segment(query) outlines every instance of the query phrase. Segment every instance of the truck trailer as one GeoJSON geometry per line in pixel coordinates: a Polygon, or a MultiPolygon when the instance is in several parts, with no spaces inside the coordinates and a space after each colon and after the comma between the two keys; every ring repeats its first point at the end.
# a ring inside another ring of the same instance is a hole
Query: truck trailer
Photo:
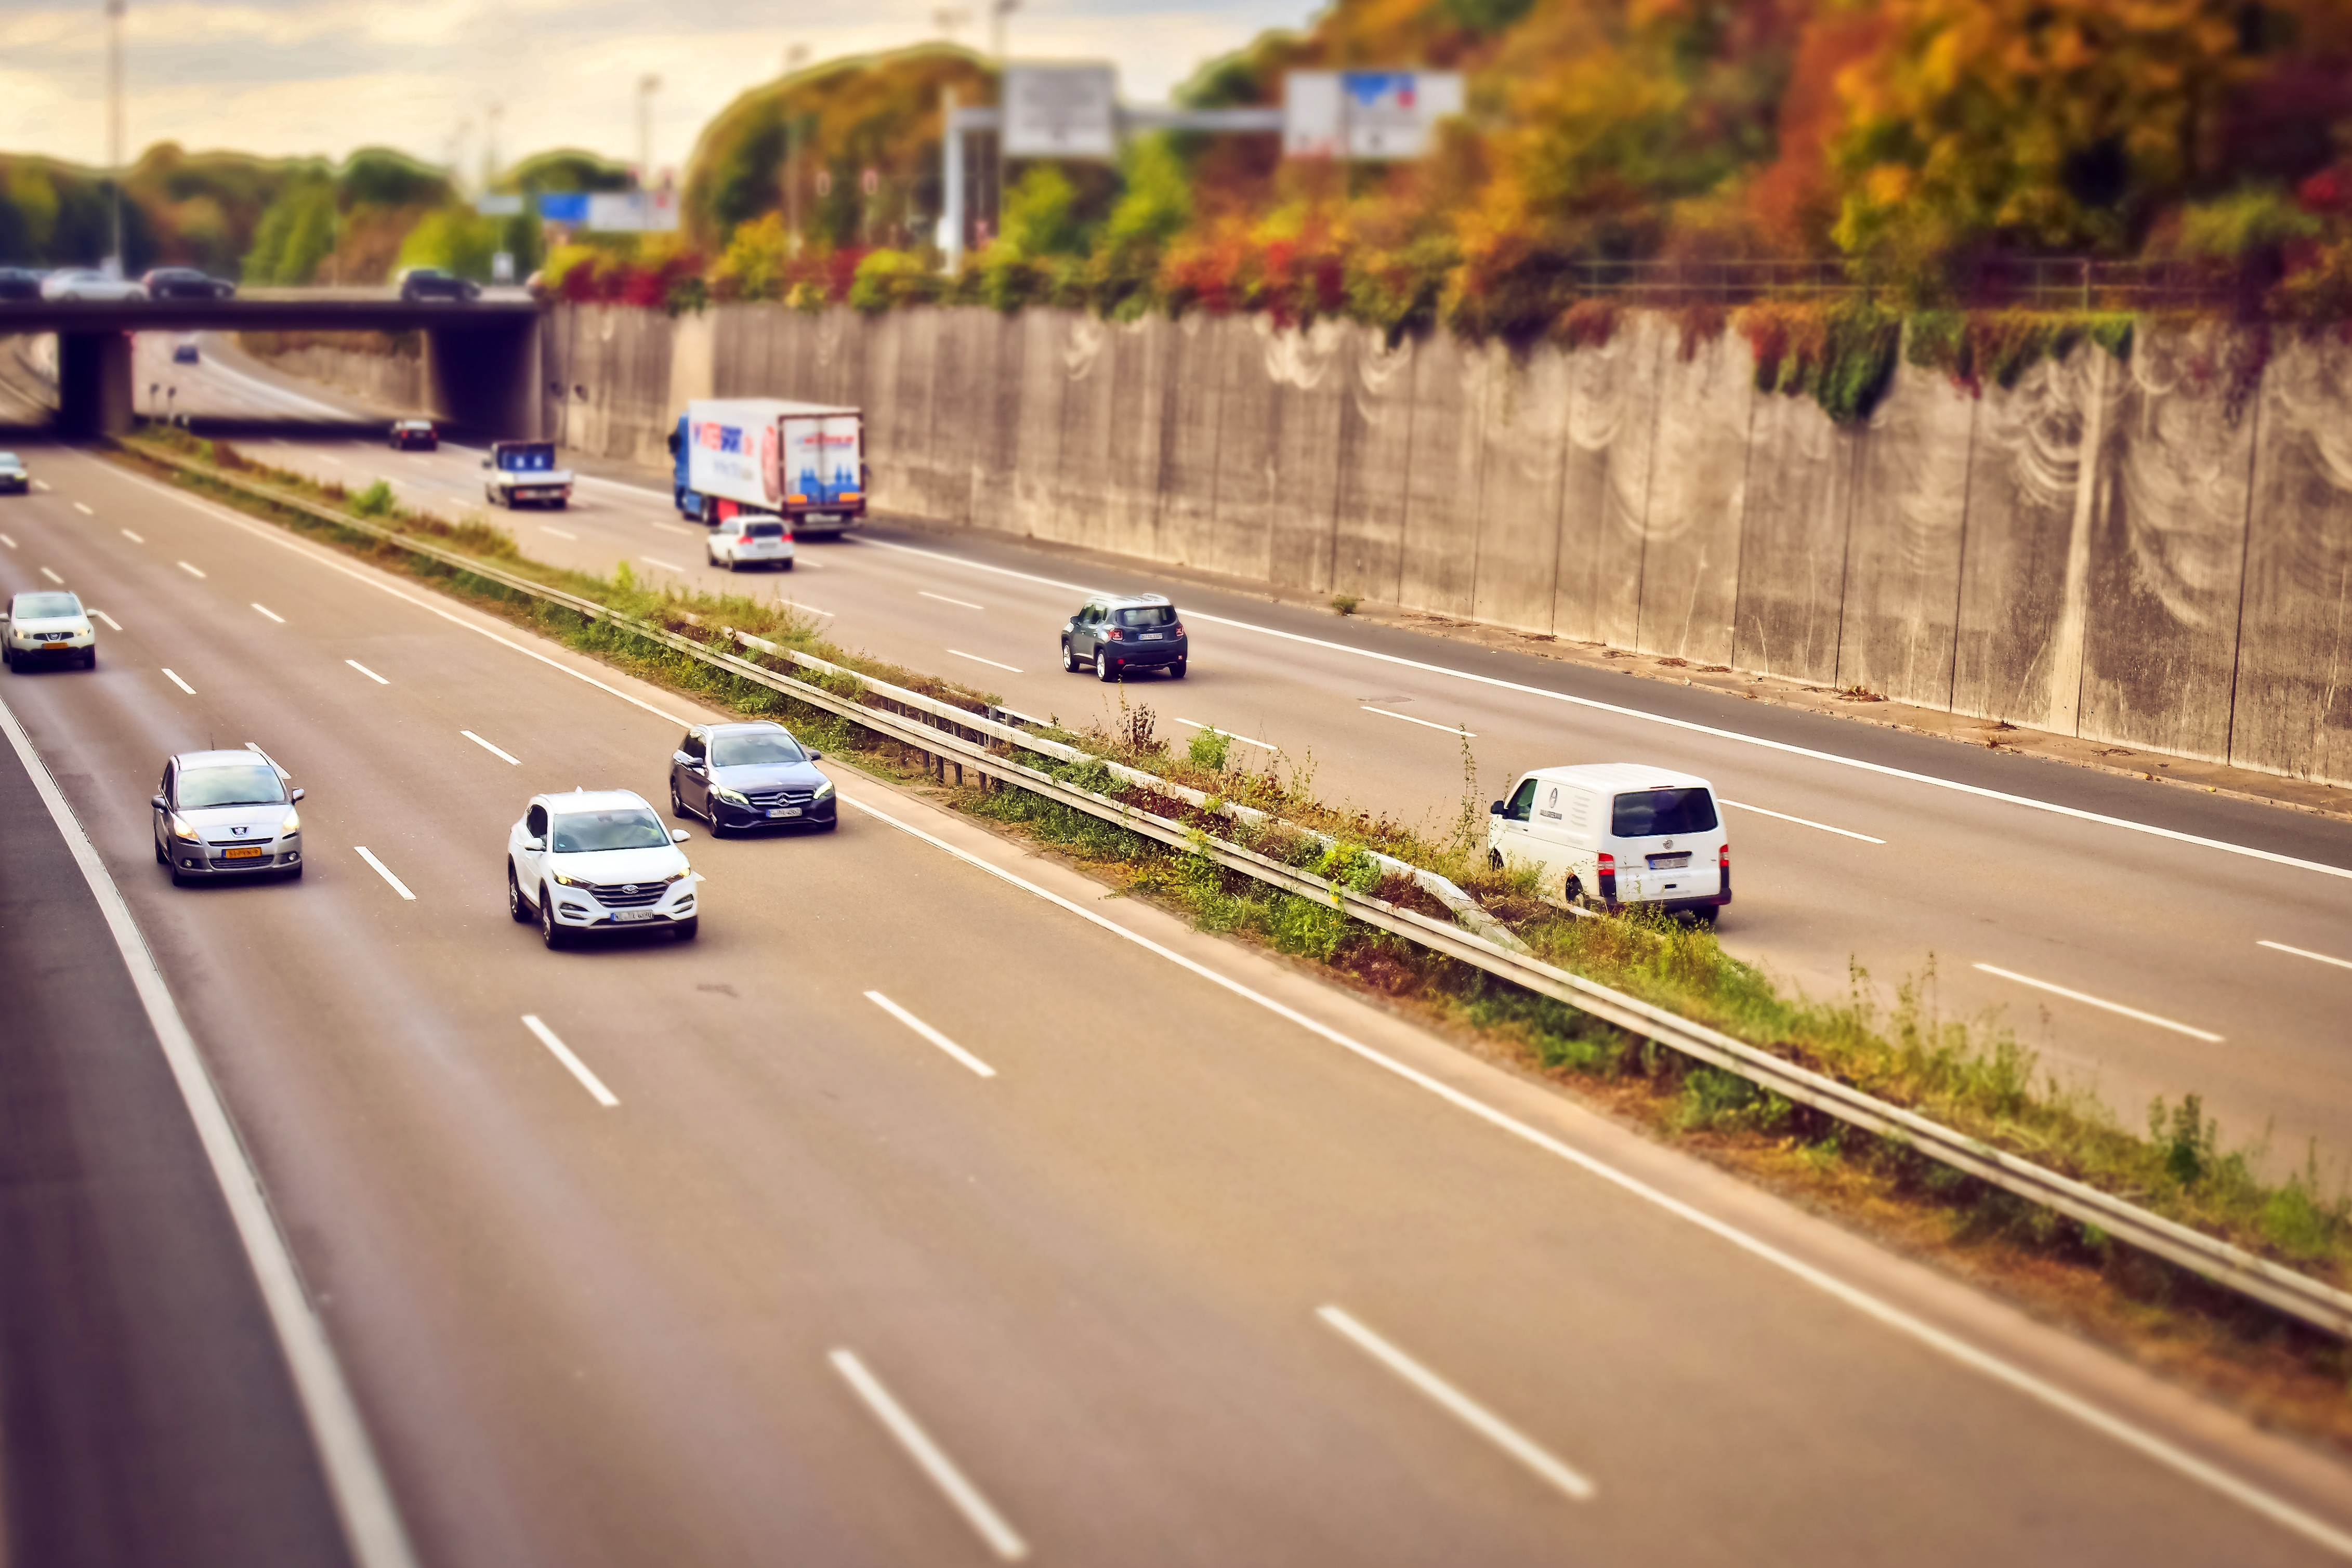
{"type": "Polygon", "coordinates": [[[710,527],[749,510],[784,517],[796,538],[836,536],[866,515],[866,468],[863,453],[862,414],[855,408],[762,398],[693,401],[680,417],[668,443],[674,457],[674,503],[682,514],[710,527]]]}

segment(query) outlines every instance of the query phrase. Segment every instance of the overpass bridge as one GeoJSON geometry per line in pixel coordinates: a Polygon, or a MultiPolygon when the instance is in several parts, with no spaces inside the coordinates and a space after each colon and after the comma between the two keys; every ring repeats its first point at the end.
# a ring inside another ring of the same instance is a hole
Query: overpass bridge
{"type": "Polygon", "coordinates": [[[403,301],[394,288],[258,290],[226,299],[0,301],[0,336],[54,334],[58,343],[58,423],[68,435],[88,437],[128,429],[133,418],[132,334],[142,332],[420,332],[424,335],[429,413],[441,420],[532,435],[541,426],[541,304],[521,290],[492,291],[473,301],[403,301]]]}

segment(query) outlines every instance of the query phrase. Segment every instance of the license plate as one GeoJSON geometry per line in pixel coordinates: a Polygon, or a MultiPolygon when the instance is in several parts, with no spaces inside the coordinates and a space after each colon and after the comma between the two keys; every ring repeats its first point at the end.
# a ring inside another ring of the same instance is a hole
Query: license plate
{"type": "Polygon", "coordinates": [[[1654,870],[1683,869],[1688,867],[1690,857],[1688,853],[1654,854],[1647,857],[1648,867],[1654,870]]]}
{"type": "Polygon", "coordinates": [[[663,917],[659,911],[648,909],[635,909],[617,912],[615,917],[617,921],[625,923],[646,921],[663,917]]]}
{"type": "Polygon", "coordinates": [[[1139,639],[1143,641],[1161,641],[1164,634],[1158,633],[1142,633],[1139,639]]]}
{"type": "Polygon", "coordinates": [[[247,859],[263,857],[268,852],[262,847],[233,847],[226,850],[224,859],[247,859]]]}
{"type": "Polygon", "coordinates": [[[796,818],[803,814],[803,808],[785,807],[772,809],[767,813],[772,819],[796,818]]]}

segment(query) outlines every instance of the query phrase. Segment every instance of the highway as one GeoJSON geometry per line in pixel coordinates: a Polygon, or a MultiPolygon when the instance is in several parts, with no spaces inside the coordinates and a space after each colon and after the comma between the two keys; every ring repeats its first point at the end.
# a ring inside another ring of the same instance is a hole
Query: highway
{"type": "MultiPolygon", "coordinates": [[[[0,592],[64,581],[104,614],[101,665],[0,680],[0,693],[104,859],[219,1083],[366,1420],[417,1561],[438,1563],[1124,1563],[2304,1562],[2352,1554],[2352,1490],[2339,1468],[1436,1040],[1376,1008],[1126,900],[913,798],[836,768],[847,811],[835,835],[688,844],[705,878],[703,937],[551,954],[504,912],[499,850],[531,791],[620,785],[654,798],[689,705],[284,534],[69,451],[40,449],[41,491],[1,507],[0,592]],[[148,800],[167,752],[251,740],[305,787],[305,880],[175,890],[152,861],[148,800]]],[[[825,554],[816,581],[961,570],[864,546],[825,554]]],[[[173,1301],[198,1326],[241,1333],[240,1306],[173,1301]]]]}
{"type": "MultiPolygon", "coordinates": [[[[1465,647],[1217,589],[1172,582],[1147,565],[1076,561],[1013,544],[880,527],[856,543],[804,545],[793,574],[728,575],[705,564],[700,529],[677,518],[656,476],[634,484],[590,476],[567,511],[495,514],[538,559],[606,572],[622,560],[647,580],[780,597],[807,608],[838,643],[998,692],[1013,707],[1080,724],[1114,719],[1118,693],[1057,667],[1056,632],[1089,588],[1170,591],[1185,612],[1197,650],[1185,682],[1145,676],[1125,689],[1180,747],[1203,724],[1236,734],[1235,755],[1256,766],[1280,747],[1326,797],[1444,829],[1463,800],[1460,727],[1474,735],[1481,798],[1500,795],[1521,769],[1569,761],[1637,760],[1702,773],[1732,802],[1736,901],[1721,925],[1726,946],[1819,998],[1845,998],[1857,966],[1887,1004],[1899,982],[1922,976],[1922,1008],[1936,1017],[2004,1023],[2066,1082],[2089,1086],[2135,1126],[2151,1097],[2201,1093],[2231,1143],[2268,1136],[2272,1166],[2299,1166],[2311,1138],[2331,1169],[2352,1160],[2352,1063],[2341,1019],[2352,998],[2352,823],[2221,799],[1524,656],[1465,647]],[[2054,813],[2021,801],[2058,806],[2158,831],[2054,813]]],[[[383,476],[410,502],[446,511],[480,507],[478,448],[397,455],[345,429],[313,436],[289,433],[243,443],[257,458],[357,486],[383,476]]],[[[351,404],[214,352],[199,366],[175,366],[182,402],[229,417],[289,421],[346,418],[351,404]]]]}

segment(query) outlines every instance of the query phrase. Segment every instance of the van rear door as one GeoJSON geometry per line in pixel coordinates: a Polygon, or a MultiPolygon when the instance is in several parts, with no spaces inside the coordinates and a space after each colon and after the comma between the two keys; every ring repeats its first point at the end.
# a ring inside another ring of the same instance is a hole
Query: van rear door
{"type": "Polygon", "coordinates": [[[1675,901],[1712,896],[1721,892],[1721,871],[1717,852],[1722,837],[1721,820],[1710,790],[1701,786],[1661,786],[1615,794],[1611,803],[1610,834],[1617,869],[1617,897],[1621,903],[1675,901]]]}

